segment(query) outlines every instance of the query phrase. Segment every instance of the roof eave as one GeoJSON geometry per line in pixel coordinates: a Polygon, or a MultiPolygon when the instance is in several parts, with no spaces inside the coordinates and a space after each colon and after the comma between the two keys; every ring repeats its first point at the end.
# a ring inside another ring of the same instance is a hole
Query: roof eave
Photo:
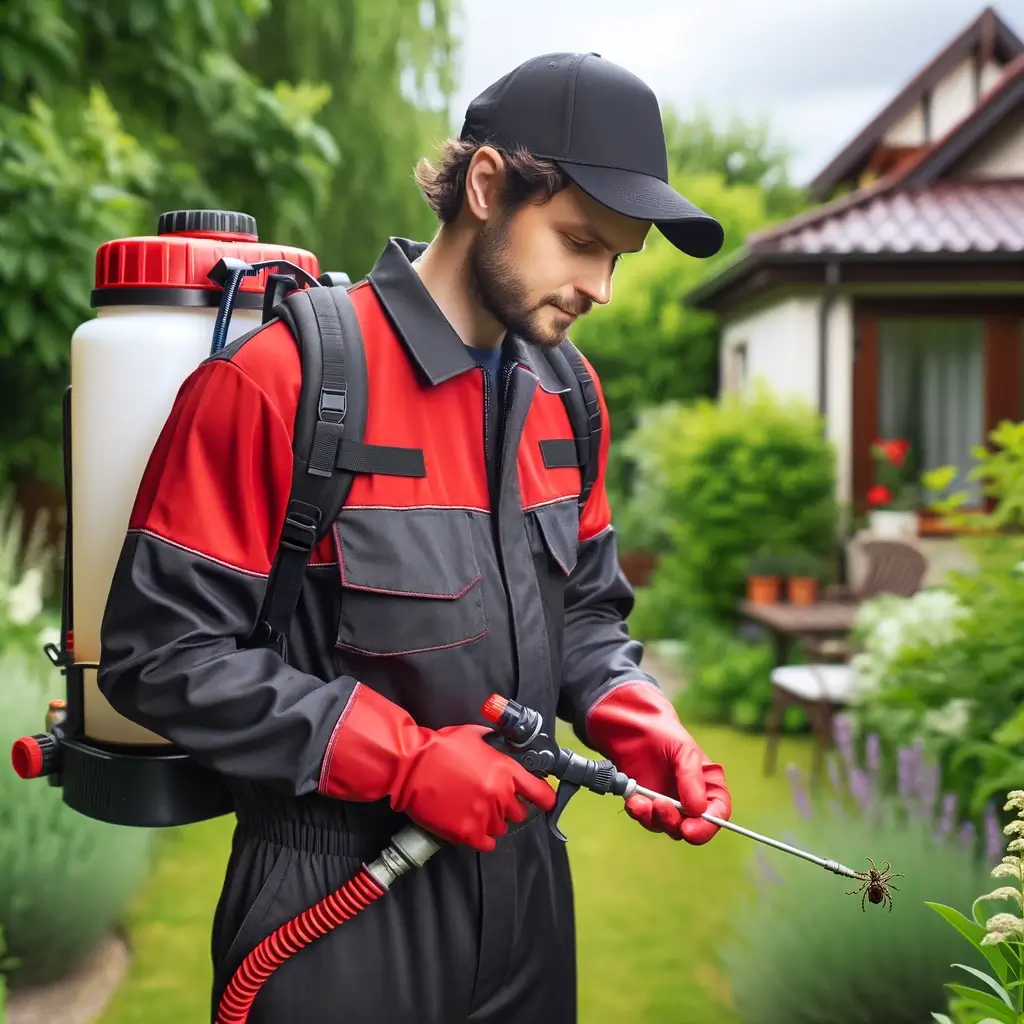
{"type": "MultiPolygon", "coordinates": [[[[903,252],[834,252],[826,251],[813,253],[769,251],[765,252],[747,251],[742,258],[728,268],[704,281],[683,296],[683,303],[693,308],[713,311],[722,297],[744,283],[758,270],[781,266],[819,266],[853,264],[899,264],[994,263],[1020,262],[1024,257],[1024,251],[1016,250],[945,250],[932,252],[918,250],[903,252]]],[[[822,284],[826,281],[823,273],[822,284]]]]}

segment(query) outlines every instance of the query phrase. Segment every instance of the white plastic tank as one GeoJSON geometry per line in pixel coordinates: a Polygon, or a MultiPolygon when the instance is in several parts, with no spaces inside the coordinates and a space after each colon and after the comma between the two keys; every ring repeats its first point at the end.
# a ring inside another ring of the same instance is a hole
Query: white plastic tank
{"type": "MultiPolygon", "coordinates": [[[[225,256],[250,263],[285,259],[318,276],[317,258],[305,250],[259,243],[254,218],[229,211],[189,210],[162,214],[156,235],[110,241],[98,249],[93,303],[98,316],[80,325],[71,338],[70,375],[73,660],[83,671],[83,733],[104,745],[166,744],[165,740],[116,714],[96,686],[96,669],[100,656],[100,627],[115,566],[125,539],[129,518],[147,461],[184,379],[210,354],[221,289],[208,278],[209,271],[225,256]]],[[[260,325],[267,272],[243,279],[227,334],[227,343],[260,325]]]]}

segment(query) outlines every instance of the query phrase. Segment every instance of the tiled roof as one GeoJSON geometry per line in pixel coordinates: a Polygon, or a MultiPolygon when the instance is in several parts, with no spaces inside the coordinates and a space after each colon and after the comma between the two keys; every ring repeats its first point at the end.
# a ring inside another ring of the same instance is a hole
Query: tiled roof
{"type": "Polygon", "coordinates": [[[1024,181],[969,182],[945,182],[920,190],[870,190],[855,202],[830,204],[831,214],[826,207],[752,239],[750,247],[756,253],[784,252],[812,254],[976,252],[1024,252],[1024,181]]]}

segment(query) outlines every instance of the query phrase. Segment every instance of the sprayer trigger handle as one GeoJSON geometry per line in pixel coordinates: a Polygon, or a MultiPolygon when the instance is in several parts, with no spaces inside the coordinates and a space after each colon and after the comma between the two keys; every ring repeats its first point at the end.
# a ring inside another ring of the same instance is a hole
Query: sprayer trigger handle
{"type": "Polygon", "coordinates": [[[581,788],[577,783],[561,780],[557,786],[555,807],[547,814],[549,827],[554,836],[563,842],[567,842],[567,838],[558,827],[558,822],[561,814],[574,794],[581,788]]]}

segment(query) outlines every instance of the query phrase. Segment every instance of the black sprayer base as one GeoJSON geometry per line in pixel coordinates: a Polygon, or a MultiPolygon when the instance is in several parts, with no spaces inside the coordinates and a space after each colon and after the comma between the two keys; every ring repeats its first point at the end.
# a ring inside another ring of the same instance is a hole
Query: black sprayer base
{"type": "Polygon", "coordinates": [[[139,754],[105,749],[82,738],[61,740],[60,782],[64,802],[74,810],[88,817],[111,824],[138,827],[170,827],[202,821],[232,813],[234,809],[230,793],[220,777],[184,754],[141,750],[139,754]]]}

